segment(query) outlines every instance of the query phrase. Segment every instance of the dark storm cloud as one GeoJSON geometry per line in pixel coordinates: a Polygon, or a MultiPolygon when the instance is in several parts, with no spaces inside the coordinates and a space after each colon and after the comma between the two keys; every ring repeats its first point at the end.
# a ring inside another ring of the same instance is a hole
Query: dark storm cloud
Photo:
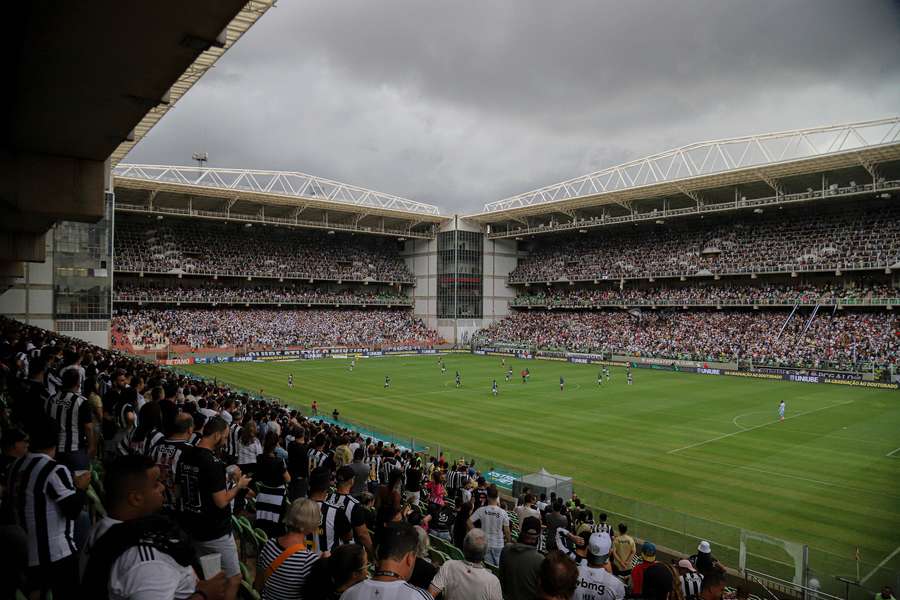
{"type": "Polygon", "coordinates": [[[447,213],[477,211],[486,202],[674,146],[701,140],[889,116],[900,109],[900,11],[893,2],[823,1],[598,2],[594,1],[530,2],[515,0],[479,2],[284,0],[267,14],[126,158],[128,162],[187,163],[193,150],[208,150],[213,165],[299,170],[437,204],[447,213]]]}

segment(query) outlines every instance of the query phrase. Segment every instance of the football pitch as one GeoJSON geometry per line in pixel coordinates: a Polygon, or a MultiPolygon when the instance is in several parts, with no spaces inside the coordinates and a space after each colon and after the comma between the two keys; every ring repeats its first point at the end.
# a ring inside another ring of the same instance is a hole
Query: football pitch
{"type": "MultiPolygon", "coordinates": [[[[722,561],[736,568],[741,529],[808,545],[811,572],[823,580],[823,589],[833,589],[833,576],[856,576],[855,551],[860,548],[860,575],[871,590],[895,578],[900,565],[900,399],[897,391],[707,376],[635,368],[633,385],[627,385],[624,368],[611,367],[611,380],[597,385],[598,366],[505,358],[514,375],[507,383],[500,357],[444,354],[447,371],[442,375],[435,355],[359,359],[352,373],[347,360],[191,365],[190,372],[253,392],[279,398],[309,414],[310,401],[317,399],[321,416],[337,408],[343,420],[426,447],[434,454],[439,447],[452,456],[476,457],[478,469],[497,467],[523,474],[544,469],[573,478],[576,493],[590,505],[610,512],[610,521],[626,520],[637,537],[692,554],[698,539],[710,539],[722,561]],[[779,423],[777,404],[786,400],[786,419],[779,423]],[[518,374],[524,368],[531,370],[530,382],[523,384],[518,374]],[[463,386],[456,388],[453,374],[459,370],[463,386]],[[499,395],[490,393],[493,378],[499,383],[499,395]],[[293,390],[286,385],[290,373],[295,377],[293,390]],[[384,389],[384,376],[391,376],[391,388],[384,389]],[[565,391],[560,391],[559,377],[565,377],[565,391]]],[[[779,546],[751,540],[748,567],[792,576],[791,561],[779,546]]]]}

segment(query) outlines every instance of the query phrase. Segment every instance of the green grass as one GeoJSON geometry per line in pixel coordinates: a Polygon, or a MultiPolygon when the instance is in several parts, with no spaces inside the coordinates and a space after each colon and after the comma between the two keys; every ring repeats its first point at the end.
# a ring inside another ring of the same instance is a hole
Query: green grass
{"type": "MultiPolygon", "coordinates": [[[[190,366],[197,374],[285,400],[306,410],[315,397],[323,415],[337,407],[343,417],[386,433],[478,457],[481,468],[496,462],[526,473],[542,468],[573,477],[578,496],[631,523],[635,535],[685,552],[694,550],[698,537],[719,543],[717,554],[736,567],[740,528],[810,545],[810,565],[820,578],[855,574],[854,549],[860,547],[863,577],[900,545],[900,457],[886,456],[900,446],[900,395],[893,391],[707,376],[636,369],[634,386],[626,386],[624,369],[612,368],[612,382],[596,386],[597,366],[511,359],[515,378],[506,384],[499,358],[450,353],[444,358],[449,371],[442,376],[433,356],[359,359],[352,374],[345,359],[284,363],[238,363],[190,366]],[[787,401],[787,421],[777,422],[777,402],[787,401]],[[526,365],[532,372],[531,382],[523,385],[517,374],[526,365]],[[493,377],[501,384],[498,398],[489,393],[493,377]],[[453,372],[460,369],[463,388],[453,387],[453,372]],[[287,389],[287,373],[295,374],[295,390],[287,389]],[[382,388],[385,374],[394,380],[391,389],[382,388]],[[559,375],[566,377],[567,390],[559,392],[559,375]]],[[[753,551],[774,561],[755,560],[760,569],[786,574],[783,553],[765,544],[753,544],[753,551]]],[[[895,556],[866,583],[879,586],[886,573],[900,569],[900,556],[895,556]]]]}

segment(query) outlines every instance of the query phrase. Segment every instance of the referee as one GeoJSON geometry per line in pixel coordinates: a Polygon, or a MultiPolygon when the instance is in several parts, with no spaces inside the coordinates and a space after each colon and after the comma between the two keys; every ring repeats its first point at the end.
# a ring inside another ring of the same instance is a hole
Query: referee
{"type": "Polygon", "coordinates": [[[30,451],[11,466],[9,477],[10,486],[5,506],[12,507],[14,523],[24,530],[27,540],[27,551],[28,566],[26,592],[40,591],[43,598],[51,590],[54,599],[78,598],[78,555],[74,537],[74,525],[83,508],[91,477],[89,471],[75,477],[69,469],[55,460],[60,429],[53,419],[47,418],[30,435],[30,451]]]}

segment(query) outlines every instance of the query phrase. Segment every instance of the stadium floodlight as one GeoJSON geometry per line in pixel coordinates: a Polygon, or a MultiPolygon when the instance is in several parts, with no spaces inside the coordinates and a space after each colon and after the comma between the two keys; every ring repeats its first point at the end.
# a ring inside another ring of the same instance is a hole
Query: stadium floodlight
{"type": "Polygon", "coordinates": [[[202,169],[207,161],[208,163],[208,152],[196,152],[192,154],[192,160],[198,161],[198,166],[202,169]]]}

